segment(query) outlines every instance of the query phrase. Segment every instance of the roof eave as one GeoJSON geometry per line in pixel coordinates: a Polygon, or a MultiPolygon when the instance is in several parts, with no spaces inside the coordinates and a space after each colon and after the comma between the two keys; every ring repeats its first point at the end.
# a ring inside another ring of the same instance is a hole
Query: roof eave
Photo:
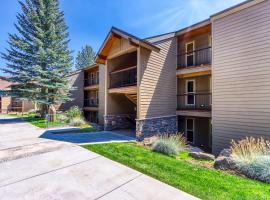
{"type": "Polygon", "coordinates": [[[159,52],[160,50],[161,49],[147,41],[145,41],[137,37],[123,31],[117,28],[113,27],[112,27],[110,31],[106,37],[99,50],[95,59],[96,63],[103,64],[105,64],[106,58],[106,56],[102,55],[102,51],[104,48],[110,37],[115,36],[113,37],[123,38],[127,39],[132,45],[137,47],[141,46],[148,49],[152,51],[159,52]]]}
{"type": "Polygon", "coordinates": [[[177,30],[175,35],[178,36],[186,33],[199,28],[206,26],[210,24],[211,24],[211,22],[210,18],[209,18],[205,20],[197,23],[188,27],[185,28],[178,31],[177,30]]]}
{"type": "Polygon", "coordinates": [[[224,17],[235,13],[241,10],[251,7],[260,3],[264,2],[266,0],[247,0],[241,3],[226,9],[222,11],[217,13],[210,16],[211,21],[215,21],[216,20],[224,17]]]}

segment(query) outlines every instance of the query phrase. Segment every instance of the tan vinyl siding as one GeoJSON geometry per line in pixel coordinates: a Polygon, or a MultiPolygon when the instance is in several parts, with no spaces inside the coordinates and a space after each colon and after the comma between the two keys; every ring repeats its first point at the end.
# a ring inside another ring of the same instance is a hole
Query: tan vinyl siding
{"type": "Polygon", "coordinates": [[[269,93],[270,89],[270,22],[270,1],[266,1],[257,5],[217,20],[213,22],[213,105],[212,109],[213,125],[213,152],[217,153],[220,150],[229,146],[231,139],[237,140],[247,136],[262,137],[270,140],[270,125],[269,121],[270,117],[270,97],[269,93]]]}
{"type": "Polygon", "coordinates": [[[150,52],[142,48],[140,52],[140,68],[139,73],[140,77],[138,78],[139,92],[139,115],[139,119],[172,115],[175,115],[176,111],[176,50],[176,40],[177,39],[173,38],[154,44],[161,49],[159,53],[155,52],[150,52]]]}
{"type": "Polygon", "coordinates": [[[105,80],[106,76],[105,71],[105,67],[104,65],[100,65],[99,68],[99,95],[98,93],[99,97],[99,103],[98,114],[99,122],[100,124],[104,124],[105,105],[105,80]]]}

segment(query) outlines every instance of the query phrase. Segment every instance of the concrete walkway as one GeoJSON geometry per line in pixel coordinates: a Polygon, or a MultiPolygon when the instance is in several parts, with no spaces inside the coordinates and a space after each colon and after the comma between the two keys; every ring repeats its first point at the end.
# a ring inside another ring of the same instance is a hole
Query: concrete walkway
{"type": "Polygon", "coordinates": [[[131,200],[137,199],[148,200],[172,200],[197,199],[187,194],[136,171],[99,155],[84,149],[76,144],[47,138],[42,138],[44,131],[17,119],[13,119],[6,117],[0,116],[0,195],[1,199],[15,200],[18,199],[37,199],[41,200],[46,199],[69,200],[82,199],[131,200]]]}

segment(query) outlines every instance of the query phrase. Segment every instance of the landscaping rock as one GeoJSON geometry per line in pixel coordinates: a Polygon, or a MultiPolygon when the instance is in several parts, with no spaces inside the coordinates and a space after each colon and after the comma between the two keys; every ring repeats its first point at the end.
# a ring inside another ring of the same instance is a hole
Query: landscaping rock
{"type": "Polygon", "coordinates": [[[203,160],[215,160],[215,156],[214,155],[202,152],[189,152],[189,156],[190,156],[196,159],[203,160]]]}
{"type": "Polygon", "coordinates": [[[220,156],[219,157],[215,159],[214,166],[214,168],[224,170],[231,170],[235,169],[235,163],[233,159],[231,158],[233,157],[220,156]]]}
{"type": "Polygon", "coordinates": [[[193,152],[199,153],[199,152],[203,153],[204,151],[201,149],[197,147],[190,146],[189,148],[190,150],[188,151],[193,152]]]}
{"type": "Polygon", "coordinates": [[[150,146],[159,138],[157,136],[154,136],[145,138],[144,139],[142,142],[144,146],[150,146]]]}
{"type": "Polygon", "coordinates": [[[220,152],[219,156],[230,157],[232,152],[231,153],[231,149],[224,149],[220,152]]]}

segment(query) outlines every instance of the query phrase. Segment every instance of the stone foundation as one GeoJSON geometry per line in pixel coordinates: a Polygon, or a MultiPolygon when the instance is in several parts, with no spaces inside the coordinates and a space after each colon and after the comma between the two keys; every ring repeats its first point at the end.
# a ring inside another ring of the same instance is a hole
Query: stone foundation
{"type": "Polygon", "coordinates": [[[130,129],[135,128],[135,117],[134,115],[126,114],[120,114],[116,115],[108,115],[104,116],[104,130],[111,131],[111,130],[120,129],[130,129]],[[134,124],[133,125],[132,120],[134,120],[134,124]]]}
{"type": "Polygon", "coordinates": [[[168,116],[166,117],[154,118],[150,118],[136,121],[136,135],[137,139],[141,141],[142,140],[145,138],[151,137],[155,135],[169,133],[176,133],[177,131],[177,116],[168,116]]]}

